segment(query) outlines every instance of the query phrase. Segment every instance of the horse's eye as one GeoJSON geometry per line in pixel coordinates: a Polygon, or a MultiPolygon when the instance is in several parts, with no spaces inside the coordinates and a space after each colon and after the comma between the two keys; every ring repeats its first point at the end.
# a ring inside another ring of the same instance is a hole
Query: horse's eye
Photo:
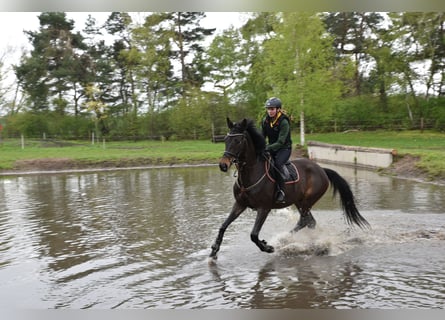
{"type": "Polygon", "coordinates": [[[239,145],[243,143],[244,139],[241,137],[240,137],[236,139],[236,143],[239,145]]]}

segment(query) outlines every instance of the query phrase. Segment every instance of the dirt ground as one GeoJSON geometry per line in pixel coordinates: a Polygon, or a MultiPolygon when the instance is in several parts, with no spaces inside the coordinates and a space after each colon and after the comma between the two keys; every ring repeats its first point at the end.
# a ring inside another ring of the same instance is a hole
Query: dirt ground
{"type": "Polygon", "coordinates": [[[48,171],[67,170],[76,168],[75,162],[70,159],[61,158],[59,159],[51,159],[42,159],[22,160],[16,161],[14,171],[48,171]]]}
{"type": "Polygon", "coordinates": [[[401,157],[398,156],[390,167],[381,171],[382,174],[390,175],[395,177],[413,180],[432,183],[441,185],[445,185],[445,177],[433,177],[427,172],[417,167],[417,163],[420,159],[419,157],[415,157],[411,155],[405,155],[401,157]]]}
{"type": "Polygon", "coordinates": [[[427,174],[420,169],[416,167],[416,163],[419,161],[419,157],[414,157],[410,155],[406,155],[398,158],[393,163],[388,169],[384,169],[383,172],[397,176],[400,176],[408,178],[419,178],[423,179],[427,178],[427,174]]]}
{"type": "Polygon", "coordinates": [[[77,161],[66,158],[46,158],[42,159],[20,160],[15,162],[14,169],[9,172],[24,172],[55,171],[82,170],[92,169],[90,170],[120,168],[145,167],[153,166],[161,164],[159,159],[142,158],[130,159],[107,160],[91,162],[85,161],[77,161]]]}

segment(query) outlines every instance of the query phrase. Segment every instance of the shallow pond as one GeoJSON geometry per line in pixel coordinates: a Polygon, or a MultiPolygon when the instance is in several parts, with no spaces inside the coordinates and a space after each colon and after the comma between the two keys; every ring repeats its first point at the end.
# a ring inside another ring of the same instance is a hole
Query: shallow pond
{"type": "Polygon", "coordinates": [[[259,236],[275,246],[276,252],[272,254],[262,253],[249,239],[256,213],[248,210],[228,228],[215,265],[209,265],[207,257],[219,227],[226,217],[232,205],[233,175],[221,173],[216,166],[35,175],[0,178],[0,307],[49,308],[315,308],[445,308],[445,187],[379,176],[373,173],[328,165],[349,181],[361,213],[372,224],[372,230],[366,231],[348,228],[342,214],[338,199],[333,199],[329,191],[312,211],[318,223],[315,230],[304,230],[295,234],[289,233],[299,217],[293,208],[272,211],[259,236]]]}

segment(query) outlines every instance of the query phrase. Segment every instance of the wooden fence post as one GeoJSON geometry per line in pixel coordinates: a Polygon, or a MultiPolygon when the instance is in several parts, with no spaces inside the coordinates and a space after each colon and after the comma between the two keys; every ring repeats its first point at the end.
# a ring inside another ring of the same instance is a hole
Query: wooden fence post
{"type": "Polygon", "coordinates": [[[305,144],[305,130],[304,125],[305,127],[304,120],[304,112],[302,111],[300,115],[300,145],[303,147],[305,144]]]}

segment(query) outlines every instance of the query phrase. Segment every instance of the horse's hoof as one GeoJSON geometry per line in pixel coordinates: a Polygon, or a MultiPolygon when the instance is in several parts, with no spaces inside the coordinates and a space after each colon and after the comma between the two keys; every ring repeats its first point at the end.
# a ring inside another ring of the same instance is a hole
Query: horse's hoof
{"type": "Polygon", "coordinates": [[[217,257],[215,256],[212,256],[208,257],[208,264],[209,266],[213,266],[216,265],[217,257]]]}
{"type": "Polygon", "coordinates": [[[273,253],[275,251],[273,246],[266,246],[265,248],[265,252],[269,253],[273,253]]]}
{"type": "Polygon", "coordinates": [[[296,226],[295,228],[290,231],[291,234],[292,232],[292,234],[297,232],[303,228],[299,226],[296,226]]]}
{"type": "Polygon", "coordinates": [[[268,245],[266,241],[265,240],[261,240],[258,245],[260,249],[260,250],[265,252],[270,253],[274,252],[274,248],[272,246],[268,245]]]}

